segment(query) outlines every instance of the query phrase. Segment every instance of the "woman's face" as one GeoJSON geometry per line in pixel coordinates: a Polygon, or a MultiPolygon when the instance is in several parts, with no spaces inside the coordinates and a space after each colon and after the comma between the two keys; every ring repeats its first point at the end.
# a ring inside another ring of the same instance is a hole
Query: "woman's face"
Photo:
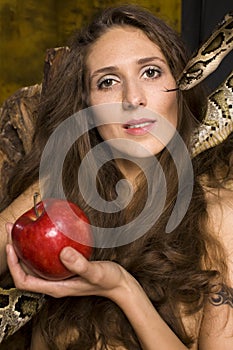
{"type": "Polygon", "coordinates": [[[134,157],[144,157],[157,154],[163,149],[173,136],[177,123],[177,98],[175,90],[167,93],[166,89],[175,89],[176,84],[165,58],[158,46],[151,41],[141,30],[128,26],[121,27],[117,26],[111,29],[99,38],[92,46],[87,58],[88,77],[90,89],[89,106],[96,106],[95,117],[98,124],[98,130],[103,140],[108,141],[116,150],[134,157]],[[121,139],[116,143],[111,141],[121,139]],[[130,142],[121,142],[125,140],[130,142]]]}

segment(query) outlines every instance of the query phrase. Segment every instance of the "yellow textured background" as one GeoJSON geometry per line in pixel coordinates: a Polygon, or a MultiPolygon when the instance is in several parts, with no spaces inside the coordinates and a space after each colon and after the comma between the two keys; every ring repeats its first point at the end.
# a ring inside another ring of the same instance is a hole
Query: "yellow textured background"
{"type": "MultiPolygon", "coordinates": [[[[124,4],[125,2],[117,0],[106,0],[104,1],[90,0],[0,0],[0,104],[10,95],[20,87],[32,85],[41,81],[43,69],[43,63],[46,49],[52,47],[56,47],[65,45],[67,39],[75,28],[78,28],[87,22],[92,15],[100,9],[109,6],[124,4]]],[[[142,0],[127,2],[130,3],[140,5],[150,10],[156,15],[162,18],[174,28],[180,32],[181,12],[181,0],[142,0]]]]}

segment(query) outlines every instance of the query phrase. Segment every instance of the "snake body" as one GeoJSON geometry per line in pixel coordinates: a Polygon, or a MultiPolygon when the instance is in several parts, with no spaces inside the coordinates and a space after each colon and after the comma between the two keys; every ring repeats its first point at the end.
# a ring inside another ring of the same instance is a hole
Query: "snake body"
{"type": "Polygon", "coordinates": [[[191,139],[192,147],[192,156],[194,157],[202,152],[219,144],[226,140],[229,135],[233,132],[233,70],[225,81],[208,97],[207,104],[207,109],[205,117],[199,127],[194,131],[191,139]]]}
{"type": "MultiPolygon", "coordinates": [[[[192,156],[194,157],[200,153],[223,142],[233,130],[233,70],[226,79],[207,99],[207,108],[205,116],[199,127],[194,131],[191,139],[192,147],[192,156]]],[[[188,90],[192,88],[202,81],[214,71],[218,67],[222,60],[233,48],[233,13],[227,14],[217,28],[205,43],[201,46],[196,55],[191,58],[185,68],[177,82],[177,84],[180,90],[188,90]]]]}
{"type": "MultiPolygon", "coordinates": [[[[194,131],[192,139],[192,155],[195,156],[201,152],[224,141],[233,130],[233,70],[221,86],[214,91],[208,98],[208,108],[203,123],[194,131]]],[[[231,51],[233,47],[233,14],[227,14],[224,19],[206,42],[201,47],[193,58],[189,61],[177,83],[180,90],[186,90],[190,89],[199,83],[215,70],[227,53],[231,51]]],[[[43,295],[17,290],[16,288],[6,289],[0,288],[0,342],[15,332],[32,318],[39,310],[45,301],[45,297],[43,295]]]]}
{"type": "Polygon", "coordinates": [[[178,80],[177,84],[180,90],[187,90],[193,87],[202,81],[215,70],[216,70],[219,65],[225,56],[232,50],[233,46],[233,13],[225,16],[223,20],[209,38],[199,49],[195,55],[190,59],[181,75],[181,76],[178,80]]]}
{"type": "Polygon", "coordinates": [[[19,290],[15,288],[6,289],[0,288],[0,344],[3,339],[13,334],[24,325],[39,311],[43,304],[45,299],[43,295],[19,290]]]}

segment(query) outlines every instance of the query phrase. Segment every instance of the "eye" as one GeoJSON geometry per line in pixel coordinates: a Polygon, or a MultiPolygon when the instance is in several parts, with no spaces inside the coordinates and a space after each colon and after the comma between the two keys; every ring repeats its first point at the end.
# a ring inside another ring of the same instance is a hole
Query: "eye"
{"type": "Polygon", "coordinates": [[[119,81],[116,77],[112,78],[114,77],[104,77],[100,79],[97,83],[98,90],[99,89],[106,89],[110,88],[119,82],[119,81]]]}
{"type": "Polygon", "coordinates": [[[160,68],[159,67],[155,67],[153,66],[151,67],[147,67],[143,72],[142,76],[148,79],[148,78],[150,79],[154,79],[162,75],[160,74],[162,73],[160,68]]]}

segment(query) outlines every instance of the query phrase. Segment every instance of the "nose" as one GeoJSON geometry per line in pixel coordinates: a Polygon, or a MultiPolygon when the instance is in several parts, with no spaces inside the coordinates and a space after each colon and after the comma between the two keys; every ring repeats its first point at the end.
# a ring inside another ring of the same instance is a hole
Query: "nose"
{"type": "Polygon", "coordinates": [[[134,81],[130,81],[132,82],[126,83],[124,84],[122,100],[122,103],[123,109],[127,110],[134,109],[140,106],[146,106],[146,98],[145,93],[142,87],[140,84],[134,81]]]}

